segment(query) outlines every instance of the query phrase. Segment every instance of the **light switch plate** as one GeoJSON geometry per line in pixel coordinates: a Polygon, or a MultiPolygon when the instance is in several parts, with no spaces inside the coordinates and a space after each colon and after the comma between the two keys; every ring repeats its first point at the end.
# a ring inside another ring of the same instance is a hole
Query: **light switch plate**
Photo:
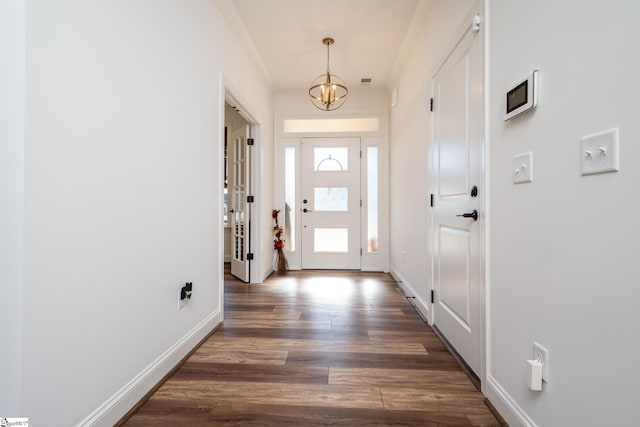
{"type": "Polygon", "coordinates": [[[514,156],[512,160],[512,179],[514,184],[525,183],[532,182],[533,178],[532,163],[532,152],[527,152],[514,156]]]}
{"type": "Polygon", "coordinates": [[[601,173],[614,172],[619,170],[619,128],[614,128],[602,132],[586,136],[581,139],[581,169],[582,175],[598,174],[601,173]]]}

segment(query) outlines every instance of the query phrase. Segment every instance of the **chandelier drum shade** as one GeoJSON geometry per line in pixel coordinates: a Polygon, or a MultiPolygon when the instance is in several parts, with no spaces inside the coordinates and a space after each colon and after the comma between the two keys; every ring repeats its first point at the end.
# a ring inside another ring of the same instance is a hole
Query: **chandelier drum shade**
{"type": "Polygon", "coordinates": [[[345,102],[348,92],[347,86],[343,80],[330,72],[330,63],[329,48],[334,42],[334,38],[326,37],[321,42],[327,46],[327,65],[326,72],[314,79],[309,90],[309,95],[313,104],[319,109],[326,111],[332,111],[341,107],[345,102]]]}

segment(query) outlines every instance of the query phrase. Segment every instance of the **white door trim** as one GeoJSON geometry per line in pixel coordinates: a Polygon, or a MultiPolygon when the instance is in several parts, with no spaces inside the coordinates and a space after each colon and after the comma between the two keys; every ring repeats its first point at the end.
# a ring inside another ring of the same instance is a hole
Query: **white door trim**
{"type": "MultiPolygon", "coordinates": [[[[214,183],[216,194],[219,194],[218,201],[218,208],[213,219],[219,225],[220,237],[218,244],[219,261],[218,270],[219,296],[221,317],[224,321],[224,238],[223,210],[224,162],[224,138],[225,116],[225,103],[228,102],[238,108],[240,113],[251,126],[251,133],[255,143],[251,174],[252,179],[251,186],[255,195],[260,195],[262,191],[261,177],[262,172],[261,161],[260,119],[251,113],[250,103],[237,96],[239,92],[231,84],[221,71],[219,78],[218,109],[219,107],[218,121],[220,125],[220,130],[216,153],[219,155],[218,163],[219,171],[217,182],[214,183]]],[[[250,277],[250,283],[261,283],[266,277],[261,270],[262,261],[260,239],[264,224],[260,214],[264,202],[261,197],[257,197],[252,208],[254,214],[252,220],[252,230],[250,244],[254,254],[250,277]]]]}
{"type": "Polygon", "coordinates": [[[379,130],[375,132],[325,132],[307,131],[285,132],[283,125],[285,120],[292,119],[305,119],[320,120],[326,117],[323,113],[306,115],[302,115],[294,110],[276,108],[274,127],[275,131],[274,180],[274,208],[285,212],[286,208],[285,197],[285,152],[286,148],[295,149],[296,155],[295,173],[296,177],[295,210],[297,215],[296,222],[295,248],[291,251],[285,251],[290,270],[301,270],[300,241],[300,222],[299,213],[301,197],[298,179],[300,175],[300,138],[317,137],[321,138],[342,137],[360,137],[363,154],[361,186],[361,194],[363,199],[362,220],[362,229],[361,233],[363,253],[361,263],[361,271],[389,271],[390,242],[389,233],[390,212],[389,205],[390,194],[389,179],[389,112],[376,110],[362,113],[338,112],[336,118],[375,118],[379,120],[379,130]],[[378,227],[379,239],[377,252],[369,252],[366,245],[368,220],[367,213],[368,205],[366,182],[366,154],[368,148],[378,148],[378,227]]]}

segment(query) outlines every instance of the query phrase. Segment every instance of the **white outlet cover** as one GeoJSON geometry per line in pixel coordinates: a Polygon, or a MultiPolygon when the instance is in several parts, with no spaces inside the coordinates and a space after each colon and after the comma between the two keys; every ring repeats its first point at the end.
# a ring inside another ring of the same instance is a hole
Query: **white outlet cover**
{"type": "Polygon", "coordinates": [[[614,172],[619,170],[619,128],[614,128],[602,132],[586,136],[581,139],[580,153],[581,157],[581,169],[582,175],[598,174],[601,173],[614,172]]]}
{"type": "Polygon", "coordinates": [[[512,175],[512,180],[514,184],[527,183],[533,181],[532,158],[532,152],[527,152],[514,156],[512,160],[512,167],[511,171],[512,175]]]}

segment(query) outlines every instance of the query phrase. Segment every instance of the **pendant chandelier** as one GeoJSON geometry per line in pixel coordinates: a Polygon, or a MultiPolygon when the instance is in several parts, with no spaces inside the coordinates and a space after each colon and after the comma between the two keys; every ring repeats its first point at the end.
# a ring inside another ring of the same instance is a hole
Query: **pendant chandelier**
{"type": "Polygon", "coordinates": [[[347,87],[344,81],[336,75],[330,73],[329,48],[334,42],[334,38],[326,37],[321,42],[327,46],[327,64],[326,73],[319,76],[312,82],[309,91],[309,95],[313,104],[319,109],[326,111],[332,111],[341,107],[345,101],[348,93],[347,87]]]}

